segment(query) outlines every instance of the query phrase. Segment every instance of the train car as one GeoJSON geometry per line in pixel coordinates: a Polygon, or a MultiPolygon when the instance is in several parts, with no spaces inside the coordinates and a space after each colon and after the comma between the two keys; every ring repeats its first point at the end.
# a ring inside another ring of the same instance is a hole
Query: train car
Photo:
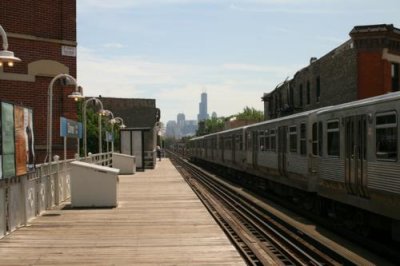
{"type": "Polygon", "coordinates": [[[192,139],[190,146],[194,149],[193,158],[205,160],[214,164],[248,173],[259,178],[254,184],[286,196],[290,196],[301,206],[336,219],[350,228],[355,227],[362,235],[372,228],[378,228],[390,232],[393,239],[400,242],[400,187],[399,136],[400,91],[384,95],[348,103],[305,112],[271,120],[240,128],[224,131],[207,136],[192,139]],[[210,155],[204,156],[204,139],[210,139],[210,155]]]}
{"type": "Polygon", "coordinates": [[[312,153],[312,148],[311,138],[312,130],[311,125],[315,122],[317,110],[305,112],[267,121],[250,126],[246,129],[247,139],[247,159],[248,167],[254,174],[265,178],[274,182],[305,191],[316,192],[317,182],[317,164],[312,153]]]}
{"type": "MultiPolygon", "coordinates": [[[[317,120],[312,127],[322,129],[312,136],[312,141],[316,146],[320,147],[318,152],[314,154],[319,159],[319,171],[318,194],[335,202],[353,206],[360,210],[364,210],[393,219],[391,224],[393,237],[400,240],[400,165],[398,152],[400,147],[399,136],[400,93],[391,93],[385,95],[336,106],[317,112],[317,120]]],[[[360,225],[370,225],[380,218],[372,216],[367,213],[350,208],[338,210],[341,206],[337,204],[330,204],[332,213],[342,212],[341,216],[348,217],[350,221],[356,221],[360,225]]]]}
{"type": "Polygon", "coordinates": [[[215,162],[220,163],[226,166],[241,170],[244,162],[245,153],[244,146],[244,142],[243,140],[244,136],[243,132],[243,128],[235,128],[218,133],[220,144],[219,148],[221,156],[219,160],[215,162]]]}
{"type": "Polygon", "coordinates": [[[203,144],[204,142],[204,136],[199,136],[201,137],[196,137],[191,139],[188,143],[189,157],[191,160],[196,161],[196,159],[201,159],[203,158],[204,150],[203,144]]]}

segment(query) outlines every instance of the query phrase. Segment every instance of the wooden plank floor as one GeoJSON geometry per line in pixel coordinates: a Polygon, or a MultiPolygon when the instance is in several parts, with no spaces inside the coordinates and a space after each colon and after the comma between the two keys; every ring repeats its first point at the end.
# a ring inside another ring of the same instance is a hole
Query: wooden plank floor
{"type": "Polygon", "coordinates": [[[111,209],[71,209],[67,208],[49,211],[44,215],[33,220],[29,226],[22,228],[0,240],[0,265],[245,265],[243,260],[202,204],[185,182],[168,159],[164,159],[157,164],[156,170],[148,170],[131,175],[120,176],[119,191],[119,207],[111,209]]]}

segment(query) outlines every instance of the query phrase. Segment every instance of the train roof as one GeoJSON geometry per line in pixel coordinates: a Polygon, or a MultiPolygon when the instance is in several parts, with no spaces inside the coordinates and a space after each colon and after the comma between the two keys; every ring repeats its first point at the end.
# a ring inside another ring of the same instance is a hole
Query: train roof
{"type": "Polygon", "coordinates": [[[320,115],[336,111],[345,110],[358,107],[376,104],[388,101],[400,100],[400,92],[392,92],[386,94],[368,98],[350,102],[337,105],[324,107],[290,115],[256,123],[254,124],[248,125],[241,127],[218,132],[198,137],[192,138],[191,140],[203,139],[203,138],[215,135],[228,133],[248,128],[256,127],[272,123],[298,118],[303,116],[307,116],[313,113],[320,115]]]}
{"type": "Polygon", "coordinates": [[[356,108],[364,106],[372,105],[384,102],[400,100],[400,92],[392,92],[386,94],[368,98],[350,102],[337,105],[328,107],[318,111],[317,115],[327,114],[326,113],[338,111],[347,110],[352,108],[356,108]]]}

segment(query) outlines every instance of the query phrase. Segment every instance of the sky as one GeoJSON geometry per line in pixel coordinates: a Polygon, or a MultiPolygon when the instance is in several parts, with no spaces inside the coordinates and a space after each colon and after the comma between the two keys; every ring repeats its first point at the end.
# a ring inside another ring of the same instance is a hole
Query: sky
{"type": "Polygon", "coordinates": [[[239,113],[247,106],[263,111],[262,95],[273,89],[288,77],[292,78],[297,71],[308,65],[311,57],[321,57],[349,39],[349,33],[355,25],[382,24],[392,24],[400,29],[400,1],[394,0],[199,0],[77,0],[78,82],[84,89],[85,96],[156,99],[156,106],[161,109],[161,121],[165,123],[170,120],[176,120],[177,113],[184,113],[187,120],[195,120],[199,111],[200,94],[205,91],[208,95],[208,113],[216,112],[218,116],[229,116],[239,113]]]}

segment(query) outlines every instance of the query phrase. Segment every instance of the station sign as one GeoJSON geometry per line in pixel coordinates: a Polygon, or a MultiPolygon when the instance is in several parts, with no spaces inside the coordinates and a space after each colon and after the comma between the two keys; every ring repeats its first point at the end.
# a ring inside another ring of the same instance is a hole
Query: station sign
{"type": "Polygon", "coordinates": [[[82,138],[82,123],[72,120],[62,117],[60,117],[60,135],[61,137],[74,138],[82,138]]]}

